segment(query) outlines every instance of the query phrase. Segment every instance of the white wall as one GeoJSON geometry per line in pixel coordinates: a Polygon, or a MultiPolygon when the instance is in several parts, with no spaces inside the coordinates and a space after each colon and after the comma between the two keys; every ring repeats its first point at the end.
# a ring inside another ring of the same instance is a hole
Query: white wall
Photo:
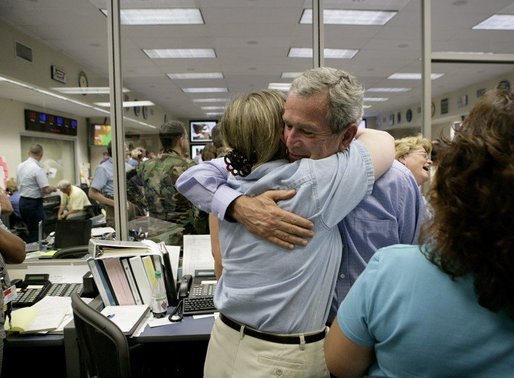
{"type": "MultiPolygon", "coordinates": [[[[454,92],[447,93],[442,96],[432,98],[435,105],[435,113],[432,118],[431,131],[432,140],[444,135],[448,137],[450,128],[454,121],[460,121],[462,116],[466,116],[469,112],[471,108],[478,100],[477,91],[481,89],[493,89],[502,80],[509,80],[514,86],[514,72],[507,75],[500,76],[492,80],[488,80],[466,87],[454,92]],[[448,97],[449,105],[449,110],[447,114],[441,114],[441,100],[448,97]],[[459,107],[459,98],[467,94],[468,101],[468,105],[459,107]]],[[[399,135],[404,136],[419,133],[421,128],[421,114],[417,112],[420,108],[420,104],[411,104],[413,105],[400,109],[391,110],[389,113],[384,113],[376,117],[376,124],[378,129],[387,130],[396,137],[399,135]],[[407,109],[411,109],[413,116],[411,122],[407,122],[406,117],[407,109]],[[388,120],[393,116],[395,117],[395,123],[393,128],[389,125],[388,120]],[[401,114],[401,123],[397,123],[397,115],[399,111],[401,114]]],[[[437,80],[444,80],[443,78],[437,80]]]]}
{"type": "Polygon", "coordinates": [[[76,177],[68,178],[72,181],[79,182],[79,167],[84,163],[88,163],[88,146],[87,142],[88,138],[86,123],[85,119],[69,114],[59,112],[57,114],[67,118],[72,118],[78,120],[77,137],[64,136],[54,135],[56,134],[29,131],[25,131],[25,119],[24,110],[28,109],[37,111],[48,112],[48,109],[42,109],[36,106],[31,105],[8,99],[0,98],[0,113],[2,116],[0,119],[0,154],[7,164],[9,172],[9,177],[15,176],[15,170],[17,165],[27,157],[27,151],[22,151],[21,147],[20,136],[25,135],[46,138],[73,140],[75,143],[76,154],[75,158],[78,165],[76,168],[76,177]]]}

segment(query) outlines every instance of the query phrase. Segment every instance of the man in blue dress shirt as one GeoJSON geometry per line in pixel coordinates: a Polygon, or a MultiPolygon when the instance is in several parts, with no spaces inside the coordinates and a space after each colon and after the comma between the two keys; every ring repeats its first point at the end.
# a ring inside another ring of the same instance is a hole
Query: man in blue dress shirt
{"type": "MultiPolygon", "coordinates": [[[[334,299],[328,320],[330,324],[336,314],[338,306],[377,249],[394,244],[412,244],[416,241],[425,212],[421,194],[414,178],[408,169],[396,161],[385,174],[375,182],[372,193],[340,222],[339,227],[343,242],[343,255],[340,267],[334,299]]],[[[198,207],[215,215],[220,219],[233,219],[243,224],[250,232],[290,250],[295,245],[305,245],[312,234],[310,221],[281,209],[276,205],[276,201],[286,199],[294,195],[294,191],[269,191],[255,197],[247,197],[226,185],[226,172],[212,164],[203,164],[204,174],[194,176],[200,184],[195,186],[194,192],[187,196],[198,207]]],[[[332,155],[338,151],[325,148],[323,140],[317,135],[309,135],[305,122],[294,114],[289,114],[289,119],[299,119],[286,127],[294,131],[295,143],[302,145],[303,155],[293,155],[289,150],[289,160],[294,161],[316,152],[320,158],[332,155]]],[[[290,92],[295,92],[304,79],[300,76],[293,81],[290,92]]],[[[189,172],[185,171],[183,179],[187,178],[189,172]]],[[[286,110],[289,105],[286,99],[286,110]]]]}
{"type": "Polygon", "coordinates": [[[27,242],[33,242],[38,241],[39,229],[38,224],[46,218],[43,205],[43,196],[57,190],[55,187],[49,185],[47,174],[46,170],[40,164],[44,152],[43,147],[39,144],[34,144],[29,148],[28,159],[18,165],[17,170],[17,181],[20,194],[19,208],[22,219],[27,226],[28,232],[28,237],[27,242]]]}

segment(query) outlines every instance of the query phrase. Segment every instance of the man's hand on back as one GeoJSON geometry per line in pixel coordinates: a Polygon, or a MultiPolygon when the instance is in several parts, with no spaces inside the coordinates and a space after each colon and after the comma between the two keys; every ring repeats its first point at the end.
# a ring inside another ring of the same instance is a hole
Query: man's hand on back
{"type": "Polygon", "coordinates": [[[282,200],[289,199],[295,195],[295,190],[276,190],[265,192],[258,196],[252,197],[240,196],[229,207],[229,213],[235,220],[244,225],[247,230],[251,233],[287,249],[291,249],[296,245],[304,246],[308,243],[308,239],[315,235],[312,230],[313,223],[307,219],[282,209],[277,206],[276,202],[282,200]]]}

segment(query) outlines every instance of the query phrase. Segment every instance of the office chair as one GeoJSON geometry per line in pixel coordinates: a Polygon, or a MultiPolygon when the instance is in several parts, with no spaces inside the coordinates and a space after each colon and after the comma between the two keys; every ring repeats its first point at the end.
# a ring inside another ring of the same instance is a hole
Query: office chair
{"type": "Polygon", "coordinates": [[[107,377],[112,378],[121,377],[132,377],[132,372],[129,343],[126,337],[117,325],[84,302],[76,292],[71,297],[74,322],[77,333],[80,357],[86,367],[90,377],[107,377]]]}
{"type": "Polygon", "coordinates": [[[80,245],[78,246],[63,248],[57,251],[52,257],[54,259],[78,258],[81,258],[89,253],[88,245],[80,245]]]}

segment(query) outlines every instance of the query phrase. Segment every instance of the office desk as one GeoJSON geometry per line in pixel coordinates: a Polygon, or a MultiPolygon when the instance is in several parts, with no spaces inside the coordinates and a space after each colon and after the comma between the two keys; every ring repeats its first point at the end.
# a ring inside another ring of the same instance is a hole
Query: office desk
{"type": "MultiPolygon", "coordinates": [[[[67,377],[66,366],[65,338],[63,334],[39,335],[32,335],[8,334],[4,348],[4,356],[3,377],[40,376],[67,377]]],[[[84,259],[42,260],[28,258],[20,264],[7,264],[7,269],[11,280],[15,278],[23,279],[26,273],[50,273],[50,282],[82,282],[82,277],[86,271],[90,271],[84,259]]]]}
{"type": "Polygon", "coordinates": [[[26,335],[8,334],[4,346],[4,353],[2,374],[2,378],[36,376],[49,376],[59,378],[64,378],[67,376],[65,368],[65,360],[64,339],[63,335],[26,335]]]}
{"type": "Polygon", "coordinates": [[[131,339],[139,343],[175,342],[186,341],[208,341],[214,322],[214,316],[204,317],[206,318],[195,319],[191,316],[185,316],[181,322],[173,323],[166,325],[152,328],[147,325],[144,331],[138,336],[131,339]]]}
{"type": "MultiPolygon", "coordinates": [[[[152,328],[147,325],[143,332],[139,336],[128,339],[131,345],[142,345],[144,349],[143,353],[145,357],[143,358],[151,369],[148,373],[162,374],[171,377],[179,376],[190,377],[202,376],[197,374],[202,371],[209,338],[214,321],[214,316],[197,319],[187,315],[182,321],[152,328]],[[186,372],[181,373],[177,371],[184,367],[178,365],[190,366],[194,373],[186,372]],[[150,366],[156,361],[161,361],[169,365],[155,366],[150,366]]],[[[67,377],[76,378],[82,378],[86,376],[81,366],[75,328],[73,321],[64,328],[64,340],[67,377]]],[[[94,308],[98,309],[103,305],[98,297],[89,304],[94,308]]]]}

